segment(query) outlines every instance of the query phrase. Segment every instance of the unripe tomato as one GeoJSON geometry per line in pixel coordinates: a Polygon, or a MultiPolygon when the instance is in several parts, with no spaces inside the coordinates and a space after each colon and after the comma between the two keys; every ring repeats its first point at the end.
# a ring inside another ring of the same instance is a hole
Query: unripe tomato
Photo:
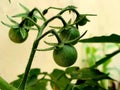
{"type": "Polygon", "coordinates": [[[20,32],[20,28],[11,28],[9,31],[9,36],[10,40],[16,43],[20,43],[24,42],[27,38],[28,36],[28,32],[25,30],[24,29],[25,37],[23,38],[20,32]]]}
{"type": "MultiPolygon", "coordinates": [[[[75,27],[74,26],[70,26],[70,28],[68,28],[68,30],[65,29],[60,32],[60,37],[63,41],[64,42],[65,42],[75,39],[80,36],[79,30],[75,27]]],[[[78,40],[75,40],[75,41],[70,44],[74,44],[72,45],[76,44],[78,40]]]]}
{"type": "Polygon", "coordinates": [[[73,65],[76,61],[77,59],[77,52],[75,48],[71,45],[63,45],[65,46],[58,48],[60,47],[56,47],[56,49],[54,49],[53,54],[53,58],[57,65],[58,64],[59,66],[66,67],[73,65]]]}

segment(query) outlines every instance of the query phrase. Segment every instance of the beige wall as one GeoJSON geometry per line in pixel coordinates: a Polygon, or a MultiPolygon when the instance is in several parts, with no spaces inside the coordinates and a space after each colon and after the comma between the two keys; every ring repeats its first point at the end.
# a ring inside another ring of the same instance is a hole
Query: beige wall
{"type": "MultiPolygon", "coordinates": [[[[77,6],[79,11],[82,13],[89,13],[96,14],[99,16],[95,17],[90,17],[88,18],[92,21],[89,23],[84,27],[80,28],[82,31],[87,30],[88,30],[86,37],[89,36],[103,35],[108,35],[112,33],[120,33],[119,27],[120,25],[120,4],[119,6],[120,1],[118,0],[10,0],[13,2],[10,4],[9,5],[8,0],[1,0],[0,7],[0,21],[4,21],[9,23],[8,18],[7,20],[6,15],[12,16],[13,15],[23,11],[23,10],[19,5],[19,3],[21,3],[31,9],[34,7],[36,7],[40,9],[41,10],[50,6],[64,7],[71,4],[77,6]]],[[[27,63],[28,57],[29,59],[30,50],[32,46],[32,43],[35,38],[36,32],[31,31],[28,39],[25,43],[21,44],[15,44],[9,40],[8,35],[8,30],[9,28],[5,26],[0,23],[0,66],[0,75],[4,78],[9,81],[11,81],[16,78],[18,74],[24,72],[24,69],[27,63]]],[[[48,52],[38,52],[35,57],[32,67],[39,67],[43,70],[41,71],[51,71],[55,68],[62,68],[58,66],[57,66],[52,59],[52,53],[48,52]]],[[[74,64],[79,66],[80,64],[80,57],[82,56],[81,53],[79,53],[79,57],[77,62],[74,64]]],[[[80,50],[81,44],[76,45],[76,46],[80,52],[80,50]]],[[[53,12],[49,15],[55,14],[55,12],[53,12]]]]}

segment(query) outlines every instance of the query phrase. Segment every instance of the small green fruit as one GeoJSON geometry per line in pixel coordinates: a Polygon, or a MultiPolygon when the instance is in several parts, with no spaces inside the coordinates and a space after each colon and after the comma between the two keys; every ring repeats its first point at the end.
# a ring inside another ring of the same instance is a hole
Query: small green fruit
{"type": "Polygon", "coordinates": [[[63,45],[65,46],[58,48],[60,47],[56,47],[56,49],[54,49],[53,54],[54,62],[55,60],[56,64],[60,65],[58,66],[67,67],[72,65],[76,62],[77,58],[77,52],[75,48],[71,45],[63,45]]]}
{"type": "Polygon", "coordinates": [[[28,32],[25,30],[24,29],[25,37],[23,38],[20,32],[20,28],[11,28],[9,31],[9,36],[10,40],[16,43],[20,43],[24,42],[27,38],[28,36],[28,32]]]}
{"type": "MultiPolygon", "coordinates": [[[[64,41],[62,42],[67,42],[71,40],[73,40],[79,37],[80,37],[80,35],[79,31],[76,27],[72,26],[70,26],[67,30],[65,29],[60,32],[60,38],[64,41]]],[[[79,41],[77,40],[76,40],[71,43],[70,44],[74,45],[79,41]]]]}

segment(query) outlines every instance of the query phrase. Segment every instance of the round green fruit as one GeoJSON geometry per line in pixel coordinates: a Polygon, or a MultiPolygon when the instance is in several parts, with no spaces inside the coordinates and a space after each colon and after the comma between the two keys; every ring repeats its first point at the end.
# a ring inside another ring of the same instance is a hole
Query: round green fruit
{"type": "Polygon", "coordinates": [[[57,65],[58,64],[59,66],[66,67],[73,65],[76,61],[77,59],[77,52],[75,48],[71,45],[65,45],[62,47],[56,47],[56,49],[54,49],[53,54],[53,58],[57,65]]]}
{"type": "Polygon", "coordinates": [[[75,40],[73,39],[75,39],[79,37],[80,37],[80,35],[79,31],[76,27],[72,26],[70,26],[67,30],[65,29],[60,32],[60,37],[63,41],[64,42],[68,42],[72,40],[74,41],[69,44],[75,45],[78,41],[79,40],[75,40]]]}
{"type": "Polygon", "coordinates": [[[24,29],[25,37],[23,38],[20,32],[20,28],[11,28],[9,31],[9,36],[10,40],[16,43],[20,43],[24,42],[27,38],[28,36],[28,32],[25,30],[24,29]]]}

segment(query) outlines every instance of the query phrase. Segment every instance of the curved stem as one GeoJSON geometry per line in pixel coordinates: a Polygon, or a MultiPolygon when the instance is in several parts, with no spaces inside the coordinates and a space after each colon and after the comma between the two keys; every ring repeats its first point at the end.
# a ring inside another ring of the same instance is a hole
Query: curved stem
{"type": "Polygon", "coordinates": [[[29,72],[31,67],[34,56],[38,45],[40,40],[49,33],[53,33],[56,37],[58,41],[58,43],[62,43],[62,42],[57,33],[56,34],[56,30],[55,32],[52,28],[52,30],[50,30],[42,35],[40,38],[34,41],[32,50],[31,51],[30,57],[26,67],[24,76],[22,81],[18,89],[21,90],[25,90],[25,86],[29,72]]]}
{"type": "MultiPolygon", "coordinates": [[[[27,19],[31,20],[33,22],[34,22],[34,23],[39,30],[38,31],[37,39],[34,41],[30,55],[28,62],[26,67],[24,76],[22,81],[18,89],[21,90],[25,90],[25,87],[28,75],[33,61],[34,56],[36,52],[36,50],[38,46],[39,42],[42,38],[42,33],[45,28],[49,22],[57,18],[59,18],[63,23],[63,25],[66,25],[66,23],[62,17],[60,16],[55,16],[49,19],[50,20],[45,21],[41,27],[41,28],[36,24],[35,23],[32,19],[31,19],[27,17],[27,19]]],[[[58,34],[55,34],[58,40],[58,42],[62,42],[61,41],[57,35],[58,34]]],[[[54,33],[55,33],[53,30],[49,32],[54,33]]],[[[48,31],[47,33],[49,33],[48,31]]]]}
{"type": "Polygon", "coordinates": [[[55,30],[52,29],[48,31],[43,34],[38,40],[40,40],[45,36],[50,33],[54,34],[58,41],[58,44],[62,43],[62,42],[61,38],[60,38],[55,30]]]}
{"type": "Polygon", "coordinates": [[[78,16],[80,15],[77,10],[76,10],[72,8],[66,8],[62,10],[61,10],[60,14],[59,12],[58,15],[62,15],[65,11],[74,11],[72,12],[76,13],[77,17],[78,16]]]}
{"type": "Polygon", "coordinates": [[[32,19],[28,17],[24,17],[26,18],[18,25],[21,27],[23,27],[24,23],[26,19],[30,20],[37,28],[39,30],[40,30],[40,26],[32,19]]]}
{"type": "Polygon", "coordinates": [[[46,19],[42,13],[36,8],[35,8],[30,12],[33,13],[35,11],[37,11],[45,22],[46,20],[46,19]]]}
{"type": "Polygon", "coordinates": [[[52,7],[47,8],[50,9],[62,10],[62,8],[52,7]]]}
{"type": "Polygon", "coordinates": [[[29,72],[31,67],[32,63],[36,50],[35,50],[37,47],[39,43],[39,41],[34,41],[33,45],[29,59],[26,67],[24,76],[22,81],[18,89],[21,90],[25,90],[25,86],[29,72]]]}
{"type": "Polygon", "coordinates": [[[49,19],[45,22],[44,23],[41,27],[40,31],[37,36],[37,40],[38,39],[40,38],[42,33],[44,29],[48,24],[48,23],[57,18],[61,20],[63,24],[63,26],[66,26],[67,24],[63,18],[61,16],[57,15],[58,16],[55,16],[49,19]]]}

